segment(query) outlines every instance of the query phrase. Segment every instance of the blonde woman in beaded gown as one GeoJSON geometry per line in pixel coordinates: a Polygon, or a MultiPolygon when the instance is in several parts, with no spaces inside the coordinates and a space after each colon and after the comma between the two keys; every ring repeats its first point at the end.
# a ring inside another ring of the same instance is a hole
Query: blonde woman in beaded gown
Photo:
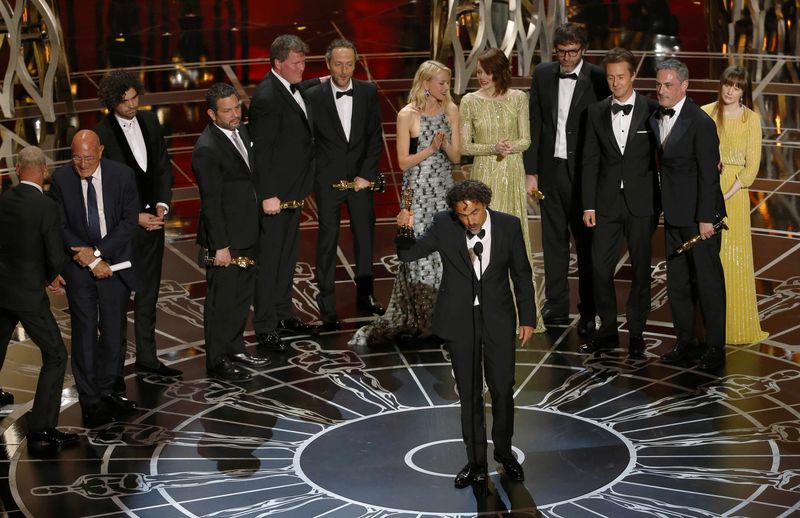
{"type": "MultiPolygon", "coordinates": [[[[448,209],[445,197],[447,191],[453,185],[452,164],[460,161],[459,113],[449,94],[451,73],[449,68],[438,62],[430,60],[423,63],[416,72],[407,104],[397,115],[397,154],[399,166],[403,171],[402,188],[413,190],[411,210],[414,214],[414,234],[421,234],[430,223],[436,213],[448,209]]],[[[433,311],[442,274],[441,260],[437,253],[410,263],[400,263],[389,303],[384,315],[358,330],[350,341],[350,345],[374,345],[408,341],[430,336],[433,311]]]]}
{"type": "Polygon", "coordinates": [[[718,101],[701,107],[716,121],[720,144],[720,154],[722,165],[720,183],[725,200],[729,230],[723,232],[720,254],[725,276],[726,300],[726,344],[749,344],[767,339],[768,333],[761,330],[757,307],[751,237],[749,187],[755,179],[760,166],[762,133],[760,117],[752,109],[752,88],[748,72],[744,67],[732,66],[723,71],[720,81],[718,101]]]}
{"type": "MultiPolygon", "coordinates": [[[[530,146],[529,104],[527,95],[522,91],[509,89],[511,81],[510,64],[504,53],[498,49],[489,49],[478,57],[477,77],[480,89],[463,97],[460,108],[462,143],[462,154],[475,156],[470,178],[482,181],[490,187],[493,193],[491,207],[495,210],[508,213],[518,217],[522,225],[522,232],[529,259],[534,264],[527,215],[527,197],[522,152],[530,146]]],[[[534,271],[534,286],[536,294],[537,321],[536,332],[544,332],[545,328],[541,314],[541,296],[543,289],[543,275],[537,275],[534,271]]]]}

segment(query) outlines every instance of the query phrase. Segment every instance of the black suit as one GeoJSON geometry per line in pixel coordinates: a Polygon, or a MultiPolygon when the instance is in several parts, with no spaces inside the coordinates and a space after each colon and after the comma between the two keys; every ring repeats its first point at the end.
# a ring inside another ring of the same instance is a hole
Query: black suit
{"type": "MultiPolygon", "coordinates": [[[[200,190],[201,208],[197,242],[213,257],[216,250],[228,248],[232,257],[240,256],[255,257],[259,234],[259,209],[251,168],[253,163],[251,141],[246,128],[239,127],[240,138],[249,155],[249,166],[228,136],[211,122],[197,140],[192,157],[192,165],[200,190]]],[[[206,267],[208,288],[206,297],[204,324],[208,369],[212,369],[229,354],[245,353],[243,335],[256,281],[256,268],[225,267],[206,267]]]]}
{"type": "Polygon", "coordinates": [[[591,269],[591,233],[582,222],[582,209],[580,197],[582,154],[586,123],[586,110],[588,106],[610,95],[603,69],[584,60],[576,82],[566,122],[567,159],[563,160],[554,158],[557,135],[559,79],[560,64],[556,62],[542,63],[534,68],[530,93],[531,145],[524,154],[525,168],[528,174],[538,174],[540,190],[547,196],[542,202],[542,232],[545,272],[545,288],[546,302],[544,310],[550,314],[565,315],[569,313],[569,233],[574,237],[577,251],[580,301],[579,312],[584,319],[593,319],[595,314],[591,269]]]}
{"type": "Polygon", "coordinates": [[[519,218],[490,210],[491,237],[489,262],[479,284],[468,254],[465,229],[451,211],[438,213],[424,234],[409,248],[397,247],[400,261],[409,262],[439,251],[443,267],[443,275],[433,316],[432,331],[447,342],[461,400],[462,431],[470,463],[486,466],[486,439],[484,429],[481,365],[474,359],[476,342],[482,342],[486,369],[486,380],[491,393],[493,422],[492,436],[496,457],[512,460],[511,441],[513,430],[513,401],[515,337],[516,324],[535,327],[536,317],[531,267],[524,248],[519,218]],[[481,302],[480,307],[473,304],[477,293],[481,302]]]}
{"type": "Polygon", "coordinates": [[[55,427],[60,408],[61,394],[67,359],[67,353],[57,324],[51,312],[44,288],[60,274],[64,263],[63,246],[59,229],[57,205],[32,185],[22,183],[4,192],[0,200],[0,367],[4,361],[9,341],[19,321],[42,352],[42,366],[37,385],[32,412],[28,422],[29,431],[38,432],[55,427]]]}
{"type": "Polygon", "coordinates": [[[589,106],[583,158],[582,197],[584,210],[595,210],[596,226],[593,233],[592,258],[595,302],[602,324],[597,337],[616,337],[616,294],[613,280],[623,234],[627,243],[633,271],[633,279],[627,303],[626,315],[631,336],[641,339],[650,307],[650,278],[651,240],[659,210],[655,156],[657,144],[647,120],[658,107],[658,102],[636,93],[632,112],[628,116],[621,112],[615,117],[630,117],[630,124],[622,153],[612,126],[612,97],[589,106]]]}
{"type": "MultiPolygon", "coordinates": [[[[250,129],[253,141],[256,188],[259,202],[276,196],[281,202],[303,200],[311,192],[314,172],[313,138],[310,103],[305,99],[307,116],[288,90],[272,71],[257,86],[250,107],[250,129]]],[[[258,258],[259,264],[255,298],[254,330],[259,334],[274,331],[280,320],[293,318],[292,291],[294,270],[298,256],[300,209],[283,210],[277,215],[262,215],[258,258]]]]}
{"type": "MultiPolygon", "coordinates": [[[[698,222],[714,223],[726,215],[723,195],[720,188],[718,165],[719,161],[719,141],[714,121],[694,103],[687,98],[665,142],[659,149],[659,162],[661,182],[661,198],[665,220],[666,253],[670,254],[683,242],[698,234],[698,222]]],[[[667,291],[678,342],[688,344],[693,340],[695,299],[692,283],[696,283],[696,290],[705,323],[707,345],[711,347],[723,347],[725,343],[725,310],[726,306],[724,276],[719,254],[722,239],[719,233],[710,238],[701,241],[687,253],[667,261],[667,291]]],[[[657,112],[648,121],[660,143],[659,117],[657,112]]]]}
{"type": "MultiPolygon", "coordinates": [[[[155,214],[158,202],[170,206],[172,191],[173,177],[165,140],[156,115],[147,111],[139,111],[135,119],[142,132],[147,156],[147,169],[142,170],[135,158],[116,117],[112,112],[105,116],[94,129],[104,146],[103,157],[124,163],[135,171],[139,198],[139,212],[155,214]]],[[[156,314],[164,249],[164,229],[149,231],[137,225],[133,233],[134,257],[137,268],[137,284],[134,302],[136,353],[136,363],[153,369],[159,365],[155,336],[156,314]]],[[[127,343],[123,342],[123,352],[127,343]]]]}
{"type": "MultiPolygon", "coordinates": [[[[131,289],[135,287],[136,277],[134,267],[116,272],[109,278],[97,280],[88,269],[70,259],[66,264],[63,272],[70,311],[72,335],[72,365],[81,404],[86,411],[95,406],[103,396],[110,394],[119,370],[121,349],[120,344],[125,339],[126,317],[131,289]],[[98,340],[98,313],[100,335],[98,340]]],[[[133,260],[132,235],[137,224],[139,203],[133,170],[122,164],[103,158],[100,163],[102,179],[102,192],[97,192],[98,200],[102,195],[107,234],[96,244],[92,243],[87,228],[87,212],[82,191],[82,180],[70,164],[64,165],[53,173],[50,193],[59,204],[64,253],[70,258],[75,254],[69,247],[87,247],[96,246],[105,262],[111,265],[133,260]]]]}
{"type": "Polygon", "coordinates": [[[372,262],[375,216],[373,191],[365,189],[358,192],[334,190],[330,185],[341,180],[351,181],[357,176],[369,181],[376,181],[380,156],[383,146],[379,100],[376,87],[370,83],[352,79],[352,113],[349,140],[345,134],[338,114],[331,81],[327,81],[306,92],[314,113],[314,125],[316,161],[316,177],[314,189],[318,207],[319,233],[317,244],[316,269],[319,292],[317,299],[322,320],[336,320],[335,287],[336,250],[339,234],[341,205],[347,202],[356,258],[356,282],[361,296],[371,296],[374,276],[372,262]]]}

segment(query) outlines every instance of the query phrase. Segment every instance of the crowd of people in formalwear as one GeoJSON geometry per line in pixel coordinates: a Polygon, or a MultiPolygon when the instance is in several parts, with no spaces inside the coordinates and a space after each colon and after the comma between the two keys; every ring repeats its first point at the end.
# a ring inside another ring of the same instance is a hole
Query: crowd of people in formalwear
{"type": "MultiPolygon", "coordinates": [[[[523,470],[512,454],[515,333],[523,345],[535,332],[572,323],[568,275],[573,241],[578,271],[577,331],[585,340],[580,352],[595,354],[620,346],[614,278],[623,238],[630,256],[632,279],[625,310],[630,358],[645,358],[644,330],[650,308],[651,239],[662,213],[667,254],[697,234],[702,238],[690,251],[667,260],[667,287],[677,341],[661,360],[713,372],[725,365],[725,345],[764,339],[757,320],[746,194],[760,163],[760,122],[753,110],[748,71],[732,66],[722,76],[718,101],[700,108],[687,97],[689,71],[681,61],[666,58],[656,65],[656,101],[634,90],[637,64],[630,50],[612,48],[598,67],[582,59],[589,40],[583,28],[569,23],[555,29],[555,60],[535,66],[529,95],[511,87],[510,62],[502,50],[488,49],[477,60],[478,89],[455,103],[450,94],[450,68],[428,60],[417,69],[407,103],[397,114],[397,159],[403,172],[402,189],[413,193],[396,218],[398,226],[413,228],[417,240],[397,239],[400,265],[386,310],[375,300],[373,262],[375,222],[374,191],[383,144],[379,98],[375,84],[352,78],[359,58],[354,44],[342,38],[331,43],[324,56],[331,75],[303,81],[308,46],[295,35],[278,36],[270,48],[271,69],[255,90],[245,126],[239,92],[231,85],[217,82],[206,91],[208,123],[193,148],[192,165],[201,197],[197,242],[207,281],[204,326],[207,376],[240,384],[271,363],[270,353],[286,351],[285,336],[341,329],[335,297],[337,251],[342,205],[347,205],[354,242],[357,309],[376,318],[355,333],[350,344],[375,345],[435,336],[448,347],[461,402],[463,435],[469,462],[455,479],[456,488],[483,482],[487,471],[482,389],[484,374],[492,396],[494,457],[512,480],[524,480],[523,470]],[[292,296],[303,202],[313,191],[319,212],[316,264],[320,325],[308,324],[295,317],[292,296]],[[529,195],[541,197],[544,279],[534,274],[527,208],[529,195]],[[465,154],[474,157],[470,180],[453,183],[453,167],[465,154]],[[247,352],[244,336],[251,305],[254,309],[255,352],[247,352]],[[704,320],[705,338],[697,340],[694,323],[697,303],[704,320]],[[727,215],[733,220],[727,235],[713,226],[727,215]],[[334,189],[339,181],[351,182],[350,189],[334,189]]],[[[136,410],[136,403],[126,397],[123,374],[128,302],[134,291],[135,372],[178,378],[182,373],[157,358],[155,320],[173,178],[165,140],[156,116],[138,108],[142,85],[134,73],[117,69],[103,78],[97,95],[109,110],[94,130],[79,130],[72,142],[72,161],[53,172],[49,198],[42,191],[47,166],[42,151],[32,146],[20,151],[17,172],[21,183],[0,197],[0,361],[18,321],[42,350],[43,366],[29,425],[28,440],[62,444],[78,438],[55,429],[67,354],[44,291],[66,289],[72,329],[72,367],[84,421],[94,427],[136,410]]],[[[0,389],[0,404],[12,404],[14,396],[0,389]]]]}

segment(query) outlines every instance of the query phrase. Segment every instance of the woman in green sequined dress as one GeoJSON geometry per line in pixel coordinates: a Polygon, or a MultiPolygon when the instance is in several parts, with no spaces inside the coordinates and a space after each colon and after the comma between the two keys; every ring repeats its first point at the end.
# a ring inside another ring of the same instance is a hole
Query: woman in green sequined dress
{"type": "MultiPolygon", "coordinates": [[[[463,96],[460,107],[462,154],[474,156],[471,178],[482,181],[492,189],[492,209],[518,216],[522,225],[522,232],[529,258],[534,265],[527,215],[527,197],[522,153],[531,143],[530,134],[528,97],[523,91],[510,89],[511,77],[509,61],[503,52],[498,49],[489,49],[480,55],[477,71],[479,90],[463,96]]],[[[542,333],[545,329],[541,315],[541,294],[543,290],[543,272],[534,270],[534,285],[536,293],[537,321],[536,331],[542,333]]]]}

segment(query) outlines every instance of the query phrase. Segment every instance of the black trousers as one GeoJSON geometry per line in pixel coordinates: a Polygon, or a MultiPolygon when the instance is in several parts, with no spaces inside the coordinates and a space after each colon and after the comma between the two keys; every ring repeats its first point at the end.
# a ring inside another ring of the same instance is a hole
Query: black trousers
{"type": "Polygon", "coordinates": [[[35,432],[47,430],[56,426],[60,407],[62,389],[67,360],[67,352],[57,324],[50,310],[48,298],[43,296],[40,309],[33,311],[24,311],[4,308],[0,308],[0,367],[4,362],[8,345],[15,327],[19,321],[42,353],[42,365],[37,384],[32,411],[28,419],[29,430],[35,432]]]}
{"type": "Polygon", "coordinates": [[[341,206],[346,203],[350,216],[350,226],[353,237],[357,278],[374,277],[373,268],[373,251],[375,216],[374,207],[374,193],[369,190],[339,192],[328,186],[317,186],[316,197],[318,207],[319,229],[316,256],[316,272],[319,291],[317,298],[320,314],[323,320],[336,320],[335,284],[337,252],[341,218],[341,206]]]}
{"type": "Polygon", "coordinates": [[[479,307],[475,307],[473,314],[477,339],[471,343],[448,342],[446,346],[449,352],[460,398],[462,433],[469,462],[482,466],[487,466],[483,387],[484,372],[491,397],[492,405],[493,426],[491,432],[495,454],[498,458],[505,459],[513,458],[511,443],[513,432],[514,405],[513,396],[515,361],[515,341],[513,332],[499,342],[494,342],[484,330],[486,326],[482,319],[479,307]],[[482,357],[476,357],[475,351],[476,343],[483,343],[482,357]]]}
{"type": "Polygon", "coordinates": [[[121,349],[120,344],[125,340],[127,323],[126,317],[130,292],[129,287],[115,274],[108,279],[96,280],[86,268],[81,268],[70,262],[65,268],[66,291],[71,319],[72,339],[71,346],[72,366],[81,405],[85,409],[90,408],[98,403],[101,397],[110,394],[119,371],[121,349]]]}
{"type": "Polygon", "coordinates": [[[280,320],[294,318],[292,299],[294,270],[298,259],[299,227],[301,209],[282,210],[278,215],[262,215],[257,262],[258,266],[254,308],[255,314],[253,324],[256,333],[266,333],[276,329],[280,320]]]}
{"type": "MultiPolygon", "coordinates": [[[[243,335],[252,301],[257,274],[256,267],[244,269],[234,265],[226,267],[206,267],[207,287],[204,312],[204,331],[206,347],[206,362],[208,370],[213,368],[229,354],[237,354],[245,352],[245,345],[243,335]]],[[[254,257],[254,250],[230,250],[231,257],[240,256],[254,257]]]]}
{"type": "Polygon", "coordinates": [[[571,181],[566,160],[554,159],[553,163],[555,184],[544,190],[546,197],[542,202],[542,235],[545,276],[545,289],[546,301],[544,311],[555,314],[568,314],[570,309],[568,276],[570,261],[570,233],[574,239],[576,248],[579,283],[579,314],[585,319],[592,319],[595,315],[591,259],[591,230],[585,226],[582,220],[583,213],[580,200],[579,186],[571,181]]]}
{"type": "MultiPolygon", "coordinates": [[[[689,343],[694,339],[695,322],[694,317],[697,298],[702,312],[706,334],[705,340],[709,347],[724,347],[725,342],[726,310],[726,295],[723,269],[719,255],[721,244],[721,235],[716,233],[713,237],[699,242],[687,252],[677,257],[667,260],[667,292],[672,312],[674,325],[678,342],[689,343]]],[[[684,242],[698,234],[698,227],[677,227],[665,224],[666,254],[670,254],[684,242]]]]}
{"type": "Polygon", "coordinates": [[[650,272],[652,235],[655,228],[655,216],[636,216],[630,213],[625,200],[624,194],[621,189],[612,209],[607,213],[597,213],[592,242],[592,258],[595,304],[602,323],[597,337],[617,336],[617,301],[614,280],[615,271],[623,238],[626,242],[632,267],[632,281],[626,305],[626,316],[631,337],[642,337],[650,307],[651,276],[650,272]]]}
{"type": "MultiPolygon", "coordinates": [[[[158,366],[157,349],[155,338],[156,316],[156,308],[159,294],[164,248],[164,239],[165,233],[163,228],[156,231],[148,231],[137,225],[133,235],[133,250],[138,283],[134,298],[134,326],[136,346],[136,363],[148,367],[154,368],[158,366]]],[[[124,340],[122,346],[122,361],[123,365],[128,341],[124,340]]]]}

